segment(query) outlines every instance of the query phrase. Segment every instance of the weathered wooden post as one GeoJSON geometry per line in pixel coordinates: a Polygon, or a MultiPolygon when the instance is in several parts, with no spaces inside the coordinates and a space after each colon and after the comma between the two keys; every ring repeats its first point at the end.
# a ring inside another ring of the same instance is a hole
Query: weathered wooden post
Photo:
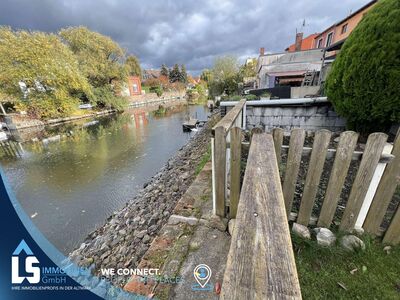
{"type": "Polygon", "coordinates": [[[305,133],[304,129],[297,128],[291,130],[291,135],[289,145],[289,150],[284,180],[283,185],[283,193],[284,197],[287,216],[289,216],[291,211],[295,189],[299,171],[301,160],[304,142],[305,137],[305,133]]]}
{"type": "Polygon", "coordinates": [[[215,129],[214,149],[215,153],[215,193],[216,197],[215,208],[215,212],[218,216],[225,217],[225,203],[226,181],[226,141],[225,130],[223,126],[220,126],[215,129]]]}
{"type": "Polygon", "coordinates": [[[381,224],[391,200],[396,190],[396,188],[399,182],[400,174],[400,128],[397,133],[395,141],[393,146],[392,153],[395,157],[386,167],[377,189],[374,197],[365,220],[363,226],[364,230],[369,233],[375,235],[379,234],[379,228],[381,224]]]}
{"type": "Polygon", "coordinates": [[[369,135],[361,163],[354,181],[352,187],[340,225],[340,230],[349,231],[353,229],[355,224],[363,202],[367,192],[375,170],[380,158],[387,139],[387,135],[383,133],[373,133],[369,135]]]}
{"type": "Polygon", "coordinates": [[[316,133],[314,140],[311,156],[305,183],[301,203],[297,220],[297,223],[307,226],[309,222],[312,212],[313,207],[324,165],[326,159],[326,155],[328,148],[331,136],[331,132],[327,130],[321,130],[316,133]]]}
{"type": "Polygon", "coordinates": [[[237,210],[240,194],[240,180],[241,158],[241,131],[240,127],[234,127],[230,129],[231,138],[230,145],[231,154],[230,161],[230,218],[236,218],[237,210]]]}
{"type": "Polygon", "coordinates": [[[272,132],[274,143],[275,150],[277,159],[278,167],[280,166],[281,160],[282,159],[281,150],[283,142],[283,140],[284,130],[281,128],[273,128],[272,132]]]}
{"type": "Polygon", "coordinates": [[[340,196],[347,174],[358,138],[358,133],[351,131],[346,131],[341,134],[335,157],[334,163],[332,168],[328,185],[318,221],[318,227],[324,227],[329,228],[334,216],[340,196]]]}

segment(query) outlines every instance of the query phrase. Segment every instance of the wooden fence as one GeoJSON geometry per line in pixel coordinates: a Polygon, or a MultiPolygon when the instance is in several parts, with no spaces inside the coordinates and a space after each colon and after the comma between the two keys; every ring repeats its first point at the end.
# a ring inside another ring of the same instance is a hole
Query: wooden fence
{"type": "Polygon", "coordinates": [[[22,155],[22,147],[20,143],[14,141],[6,140],[4,141],[0,141],[0,147],[3,152],[5,156],[12,157],[21,157],[22,155]]]}
{"type": "Polygon", "coordinates": [[[241,130],[245,128],[245,100],[240,100],[212,129],[213,136],[211,140],[212,160],[213,167],[212,172],[214,213],[224,218],[226,212],[227,201],[230,203],[230,216],[234,218],[236,215],[236,209],[239,201],[240,187],[241,130]]]}
{"type": "MultiPolygon", "coordinates": [[[[304,129],[296,128],[291,131],[288,145],[284,145],[284,130],[279,128],[274,128],[272,132],[274,148],[278,165],[285,166],[284,175],[282,179],[282,186],[287,216],[299,223],[305,225],[309,225],[311,219],[319,227],[330,227],[335,217],[342,191],[350,169],[355,175],[354,179],[350,184],[350,191],[344,209],[343,216],[336,215],[335,221],[340,223],[338,228],[343,231],[351,231],[356,227],[361,227],[368,233],[379,236],[383,235],[381,225],[384,218],[386,226],[383,241],[394,244],[400,243],[400,206],[389,221],[387,211],[400,180],[400,133],[396,137],[393,146],[387,143],[387,135],[383,133],[374,133],[369,136],[363,151],[356,151],[359,134],[352,131],[342,132],[335,147],[331,147],[332,133],[327,130],[321,130],[315,133],[312,146],[308,147],[304,145],[306,134],[304,129]],[[306,166],[301,164],[303,158],[309,159],[307,172],[304,177],[304,185],[299,193],[299,170],[306,166]],[[292,209],[295,192],[302,195],[297,199],[298,213],[292,213],[292,209]],[[318,215],[312,215],[315,204],[317,193],[320,201],[322,192],[322,203],[319,209],[315,209],[318,215]],[[326,188],[321,188],[321,177],[323,173],[329,177],[326,188]],[[324,170],[327,159],[333,159],[333,163],[329,170],[324,170]],[[358,168],[350,167],[353,160],[358,161],[358,168]],[[286,163],[282,164],[282,154],[286,157],[286,163]]],[[[213,129],[212,146],[214,213],[222,217],[226,217],[229,206],[229,218],[236,218],[241,186],[240,181],[241,155],[241,150],[249,145],[241,142],[241,133],[246,123],[246,104],[243,99],[235,105],[213,129]]]]}
{"type": "MultiPolygon", "coordinates": [[[[400,138],[398,132],[391,153],[383,153],[385,145],[392,147],[386,143],[387,135],[383,133],[373,133],[369,136],[363,152],[355,151],[359,134],[351,131],[346,131],[341,134],[336,149],[328,149],[331,138],[331,131],[323,130],[316,132],[312,147],[304,147],[305,133],[304,129],[295,129],[291,130],[289,145],[283,146],[283,130],[276,127],[273,131],[274,145],[277,157],[281,157],[283,152],[287,153],[286,167],[282,183],[287,215],[290,216],[302,157],[309,156],[309,162],[296,222],[305,225],[309,225],[321,177],[326,159],[334,157],[334,161],[330,172],[328,184],[324,193],[323,201],[319,216],[313,216],[317,221],[317,226],[329,228],[333,221],[340,197],[349,169],[352,160],[361,160],[354,179],[345,207],[343,214],[340,219],[339,229],[343,231],[350,231],[357,227],[363,227],[366,232],[375,235],[379,235],[381,225],[399,182],[400,174],[400,138]]],[[[398,208],[390,222],[383,239],[384,242],[396,244],[400,242],[400,208],[398,208]]]]}

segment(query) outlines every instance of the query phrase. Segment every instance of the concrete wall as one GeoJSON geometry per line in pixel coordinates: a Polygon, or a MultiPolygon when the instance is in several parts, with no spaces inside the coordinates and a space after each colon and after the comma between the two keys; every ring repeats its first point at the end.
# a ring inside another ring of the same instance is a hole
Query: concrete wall
{"type": "Polygon", "coordinates": [[[270,130],[275,127],[279,127],[285,130],[289,130],[293,128],[300,127],[310,131],[315,131],[321,129],[328,129],[335,132],[342,131],[345,129],[345,120],[337,115],[333,110],[332,105],[310,106],[274,106],[270,107],[266,106],[252,106],[248,105],[246,111],[246,126],[248,130],[254,127],[261,127],[266,130],[270,130]]]}
{"type": "MultiPolygon", "coordinates": [[[[322,129],[327,129],[335,132],[339,132],[345,130],[346,121],[335,113],[331,104],[324,96],[319,98],[311,98],[289,99],[258,101],[247,101],[246,106],[246,129],[250,130],[255,127],[261,127],[268,131],[275,127],[279,127],[287,131],[293,128],[299,127],[309,131],[314,131],[322,129]]],[[[229,102],[221,102],[221,115],[233,108],[236,102],[231,101],[229,102]]]]}
{"type": "Polygon", "coordinates": [[[156,93],[151,93],[129,97],[129,101],[130,103],[139,102],[152,102],[156,100],[170,100],[175,99],[178,97],[183,98],[181,97],[185,97],[186,93],[186,90],[185,90],[180,91],[165,92],[160,96],[162,97],[158,97],[156,93]]]}
{"type": "Polygon", "coordinates": [[[320,88],[320,86],[304,86],[302,87],[291,87],[291,98],[302,98],[308,95],[316,95],[318,92],[320,88]]]}

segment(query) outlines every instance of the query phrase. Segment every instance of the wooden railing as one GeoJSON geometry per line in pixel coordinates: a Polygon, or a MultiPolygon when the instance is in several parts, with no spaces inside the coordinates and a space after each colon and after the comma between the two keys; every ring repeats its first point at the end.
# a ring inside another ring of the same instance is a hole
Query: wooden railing
{"type": "MultiPolygon", "coordinates": [[[[391,153],[383,153],[387,139],[387,135],[383,133],[374,133],[369,136],[363,152],[355,151],[359,134],[351,131],[343,132],[340,136],[337,149],[328,149],[332,132],[325,130],[318,131],[315,135],[312,148],[303,147],[305,136],[304,129],[293,129],[291,132],[289,146],[282,146],[283,136],[283,130],[277,128],[272,131],[275,144],[275,149],[279,162],[282,152],[287,151],[287,159],[285,173],[283,180],[283,191],[288,217],[291,212],[302,156],[310,155],[309,163],[296,222],[308,226],[311,217],[325,162],[328,157],[335,156],[329,179],[319,216],[312,216],[318,219],[317,226],[329,228],[334,218],[340,197],[349,169],[352,160],[361,160],[347,200],[343,214],[340,219],[339,229],[343,231],[350,231],[357,227],[362,227],[367,232],[374,235],[380,234],[380,226],[399,182],[400,174],[400,138],[398,134],[395,140],[391,153]]],[[[384,237],[383,242],[396,244],[400,242],[400,207],[392,219],[384,237]]]]}
{"type": "Polygon", "coordinates": [[[276,153],[275,155],[273,137],[269,134],[264,133],[253,135],[241,194],[225,272],[223,282],[220,299],[301,299],[301,294],[294,257],[284,200],[280,181],[276,153]]]}
{"type": "Polygon", "coordinates": [[[235,218],[236,212],[236,208],[239,200],[240,186],[240,169],[241,129],[245,127],[245,100],[241,100],[212,128],[213,136],[211,140],[212,158],[213,167],[212,169],[213,193],[214,213],[222,217],[226,216],[226,206],[227,200],[230,201],[230,216],[235,218]],[[228,192],[228,185],[230,188],[228,192]]]}

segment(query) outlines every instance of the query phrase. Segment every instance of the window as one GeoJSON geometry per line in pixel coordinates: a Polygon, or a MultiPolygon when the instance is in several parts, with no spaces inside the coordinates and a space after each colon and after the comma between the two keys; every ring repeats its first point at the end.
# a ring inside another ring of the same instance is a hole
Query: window
{"type": "Polygon", "coordinates": [[[333,36],[333,32],[331,32],[327,35],[326,46],[326,47],[330,46],[332,44],[333,36]]]}
{"type": "Polygon", "coordinates": [[[348,28],[348,24],[347,23],[343,25],[341,30],[341,34],[342,34],[346,33],[348,28]]]}
{"type": "Polygon", "coordinates": [[[323,38],[320,38],[317,43],[317,48],[322,48],[323,38]]]}
{"type": "Polygon", "coordinates": [[[136,93],[138,92],[138,86],[135,82],[132,87],[133,92],[136,93]]]}

